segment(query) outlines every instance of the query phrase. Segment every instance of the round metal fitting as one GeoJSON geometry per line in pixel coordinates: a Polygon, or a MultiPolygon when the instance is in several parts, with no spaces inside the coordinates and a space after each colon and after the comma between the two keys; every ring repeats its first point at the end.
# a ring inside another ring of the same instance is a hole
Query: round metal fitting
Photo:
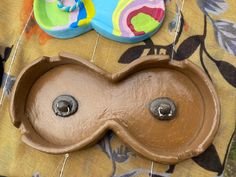
{"type": "Polygon", "coordinates": [[[161,120],[170,120],[174,118],[176,114],[176,106],[174,102],[169,98],[158,98],[150,103],[149,109],[153,116],[158,119],[161,120]]]}
{"type": "Polygon", "coordinates": [[[53,102],[53,103],[52,107],[54,112],[57,116],[64,117],[68,117],[72,115],[77,112],[79,104],[78,106],[78,104],[77,100],[73,97],[69,95],[60,95],[62,96],[58,96],[53,102]]]}

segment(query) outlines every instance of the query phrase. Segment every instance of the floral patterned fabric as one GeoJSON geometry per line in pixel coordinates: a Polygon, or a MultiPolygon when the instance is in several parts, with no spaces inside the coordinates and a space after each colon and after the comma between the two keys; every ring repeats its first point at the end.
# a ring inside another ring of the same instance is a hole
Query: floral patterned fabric
{"type": "MultiPolygon", "coordinates": [[[[228,151],[234,130],[236,117],[236,18],[235,14],[236,2],[232,0],[189,0],[185,2],[180,18],[180,29],[175,41],[173,42],[174,35],[179,17],[175,15],[179,10],[176,6],[176,0],[165,0],[167,11],[165,22],[159,32],[150,39],[136,44],[122,44],[105,39],[93,31],[79,37],[68,40],[60,40],[51,38],[40,29],[32,17],[21,42],[20,48],[10,74],[10,79],[4,90],[7,96],[0,113],[0,174],[5,176],[26,177],[24,176],[51,177],[59,176],[65,155],[50,155],[35,150],[22,143],[20,139],[20,132],[11,124],[8,107],[11,88],[18,73],[28,64],[42,55],[51,56],[57,55],[59,51],[67,51],[89,60],[110,72],[116,72],[141,56],[156,54],[165,54],[172,55],[172,47],[175,42],[174,60],[191,60],[202,68],[212,81],[217,91],[221,104],[221,122],[219,131],[212,145],[201,155],[175,165],[164,165],[152,162],[137,155],[120,141],[112,132],[108,132],[106,136],[95,146],[81,151],[70,153],[63,174],[69,177],[171,177],[212,177],[223,176],[228,151]]],[[[15,43],[32,9],[33,0],[21,0],[12,2],[3,0],[0,3],[0,47],[0,83],[3,87],[7,72],[10,66],[10,62],[15,43]]]]}

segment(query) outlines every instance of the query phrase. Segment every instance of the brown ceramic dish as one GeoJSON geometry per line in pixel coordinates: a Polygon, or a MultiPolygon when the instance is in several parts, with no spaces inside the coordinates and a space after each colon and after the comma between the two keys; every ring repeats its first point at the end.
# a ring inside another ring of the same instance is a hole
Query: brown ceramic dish
{"type": "Polygon", "coordinates": [[[45,57],[41,58],[23,70],[17,80],[13,92],[11,103],[11,115],[13,124],[21,130],[23,142],[37,149],[49,153],[64,153],[84,148],[95,143],[105,134],[107,130],[111,130],[136,152],[151,160],[167,164],[172,164],[200,154],[211,144],[217,131],[219,124],[220,107],[216,93],[212,84],[205,74],[195,65],[189,61],[170,61],[168,56],[148,56],[135,61],[118,73],[111,74],[101,69],[90,62],[68,54],[63,53],[56,57],[45,57]]]}

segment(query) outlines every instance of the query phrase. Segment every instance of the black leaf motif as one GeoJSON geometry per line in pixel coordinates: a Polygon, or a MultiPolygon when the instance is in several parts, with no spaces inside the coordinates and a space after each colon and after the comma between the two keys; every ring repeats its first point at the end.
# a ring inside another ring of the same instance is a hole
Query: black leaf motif
{"type": "Polygon", "coordinates": [[[218,154],[214,145],[211,145],[205,152],[198,156],[192,158],[194,162],[198,164],[200,166],[209,171],[216,172],[219,174],[221,174],[223,170],[223,165],[222,165],[218,154]]]}
{"type": "Polygon", "coordinates": [[[146,46],[145,50],[146,49],[149,49],[150,47],[149,53],[148,51],[147,55],[154,55],[155,53],[154,49],[155,51],[155,46],[152,40],[150,39],[152,38],[149,38],[144,41],[144,42],[146,46]]]}
{"type": "Polygon", "coordinates": [[[203,12],[203,13],[207,15],[209,13],[216,15],[218,15],[224,12],[228,9],[228,5],[226,1],[224,0],[197,0],[198,5],[203,12]]]}
{"type": "Polygon", "coordinates": [[[1,60],[0,62],[0,88],[2,86],[2,82],[3,78],[4,70],[3,62],[1,60]]]}
{"type": "Polygon", "coordinates": [[[109,159],[112,159],[112,150],[110,142],[112,137],[113,137],[113,134],[110,130],[98,144],[101,148],[103,152],[107,155],[109,159]]]}
{"type": "Polygon", "coordinates": [[[119,163],[122,163],[128,160],[129,159],[129,155],[131,152],[126,146],[122,145],[121,145],[118,149],[112,152],[112,156],[113,160],[114,160],[119,163]]]}
{"type": "Polygon", "coordinates": [[[2,79],[3,77],[2,82],[3,84],[4,82],[4,90],[3,90],[5,95],[9,95],[16,80],[16,78],[14,76],[8,75],[4,73],[2,79]]]}
{"type": "Polygon", "coordinates": [[[5,62],[6,62],[10,55],[12,50],[13,46],[11,47],[6,47],[4,53],[4,57],[1,59],[5,62]]]}
{"type": "Polygon", "coordinates": [[[3,78],[4,72],[4,64],[7,60],[9,57],[12,50],[13,46],[12,47],[8,47],[4,48],[0,47],[0,49],[3,49],[0,55],[0,88],[2,85],[3,78]]]}
{"type": "Polygon", "coordinates": [[[145,46],[149,48],[154,48],[154,44],[151,38],[147,38],[149,39],[144,40],[145,46]]]}
{"type": "Polygon", "coordinates": [[[133,172],[119,176],[120,177],[131,177],[136,175],[136,172],[135,171],[133,172]]]}
{"type": "Polygon", "coordinates": [[[179,30],[175,43],[176,45],[178,43],[183,31],[184,26],[185,22],[184,16],[183,15],[181,11],[180,15],[181,15],[180,21],[180,25],[179,30]]]}
{"type": "Polygon", "coordinates": [[[201,43],[203,39],[203,36],[199,35],[194,35],[196,36],[192,36],[188,38],[182,42],[177,50],[177,51],[174,57],[175,60],[183,60],[189,58],[197,49],[201,43]]]}
{"type": "Polygon", "coordinates": [[[124,64],[128,64],[137,59],[141,57],[143,53],[145,48],[147,47],[143,45],[138,45],[140,46],[135,46],[130,48],[124,53],[123,53],[118,62],[124,64]]]}
{"type": "Polygon", "coordinates": [[[223,20],[215,20],[217,21],[213,21],[215,31],[215,35],[220,46],[226,50],[231,54],[236,56],[236,24],[232,22],[223,20]]]}
{"type": "Polygon", "coordinates": [[[149,174],[149,177],[163,177],[163,176],[155,174],[149,174]]]}
{"type": "Polygon", "coordinates": [[[175,165],[170,165],[168,171],[167,169],[166,173],[173,173],[175,169],[175,165]]]}
{"type": "Polygon", "coordinates": [[[229,63],[224,61],[214,61],[216,64],[220,72],[226,81],[234,87],[236,88],[236,67],[229,63]]]}

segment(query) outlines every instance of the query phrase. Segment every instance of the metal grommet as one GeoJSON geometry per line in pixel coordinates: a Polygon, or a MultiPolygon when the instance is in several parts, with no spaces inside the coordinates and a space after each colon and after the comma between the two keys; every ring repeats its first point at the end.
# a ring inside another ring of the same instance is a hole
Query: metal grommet
{"type": "Polygon", "coordinates": [[[79,106],[77,100],[73,97],[69,95],[60,95],[62,96],[58,96],[53,102],[53,103],[52,107],[54,112],[57,116],[64,117],[68,117],[72,115],[76,112],[77,112],[79,106]]]}
{"type": "Polygon", "coordinates": [[[154,117],[160,120],[170,120],[174,118],[176,114],[176,106],[174,102],[169,98],[163,97],[165,98],[159,98],[151,102],[149,108],[150,111],[154,117]]]}

